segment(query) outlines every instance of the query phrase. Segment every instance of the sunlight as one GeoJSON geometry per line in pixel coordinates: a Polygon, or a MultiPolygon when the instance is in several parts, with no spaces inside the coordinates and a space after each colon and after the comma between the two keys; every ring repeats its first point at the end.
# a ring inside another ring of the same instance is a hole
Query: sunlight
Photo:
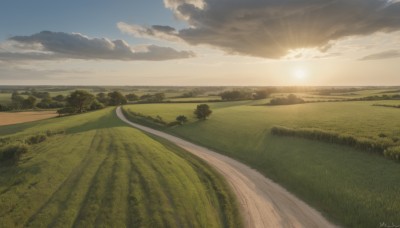
{"type": "Polygon", "coordinates": [[[308,74],[308,72],[303,68],[295,68],[293,71],[293,77],[298,80],[305,80],[307,78],[308,74]]]}

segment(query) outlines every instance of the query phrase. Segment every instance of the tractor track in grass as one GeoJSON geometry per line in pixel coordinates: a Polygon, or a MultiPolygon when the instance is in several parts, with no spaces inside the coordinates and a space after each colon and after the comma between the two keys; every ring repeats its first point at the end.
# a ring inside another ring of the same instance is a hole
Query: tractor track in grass
{"type": "Polygon", "coordinates": [[[243,218],[245,227],[336,227],[329,222],[318,212],[280,186],[253,169],[233,159],[201,146],[192,143],[182,139],[154,129],[130,122],[122,113],[121,107],[117,107],[116,113],[119,118],[126,123],[145,132],[164,138],[182,148],[202,159],[219,172],[231,186],[237,198],[243,218]]]}

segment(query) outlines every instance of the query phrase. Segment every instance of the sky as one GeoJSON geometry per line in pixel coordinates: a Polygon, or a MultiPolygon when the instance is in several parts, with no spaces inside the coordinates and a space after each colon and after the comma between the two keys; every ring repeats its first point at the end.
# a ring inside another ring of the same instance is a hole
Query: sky
{"type": "Polygon", "coordinates": [[[0,85],[131,85],[252,86],[400,86],[400,0],[395,0],[116,0],[112,1],[106,0],[37,0],[33,1],[13,0],[1,0],[0,8],[0,85]]]}

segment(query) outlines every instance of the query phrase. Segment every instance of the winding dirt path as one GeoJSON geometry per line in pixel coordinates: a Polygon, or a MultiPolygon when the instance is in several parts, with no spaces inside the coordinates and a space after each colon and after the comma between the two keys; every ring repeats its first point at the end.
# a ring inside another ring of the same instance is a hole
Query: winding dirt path
{"type": "Polygon", "coordinates": [[[166,139],[204,160],[222,174],[232,188],[237,197],[239,203],[246,227],[305,227],[309,228],[314,227],[319,227],[323,228],[334,227],[334,225],[328,222],[321,214],[293,195],[288,192],[283,188],[267,178],[255,170],[233,159],[210,150],[204,147],[199,146],[177,137],[137,124],[133,123],[126,119],[121,110],[120,106],[116,110],[117,116],[123,121],[132,126],[141,130],[166,139]]]}

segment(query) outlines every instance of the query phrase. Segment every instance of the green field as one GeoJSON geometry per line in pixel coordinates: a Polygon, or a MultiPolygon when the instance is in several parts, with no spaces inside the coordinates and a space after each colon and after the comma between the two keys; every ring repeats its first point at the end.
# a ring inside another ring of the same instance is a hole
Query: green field
{"type": "Polygon", "coordinates": [[[170,98],[166,99],[167,101],[178,102],[188,102],[192,101],[197,102],[213,100],[221,100],[221,97],[219,96],[200,96],[198,97],[179,98],[170,98]]]}
{"type": "Polygon", "coordinates": [[[0,104],[7,104],[11,103],[11,94],[9,93],[0,93],[0,104]]]}
{"type": "MultiPolygon", "coordinates": [[[[170,128],[160,127],[159,128],[197,143],[216,150],[244,162],[257,169],[289,190],[319,210],[327,217],[339,224],[348,227],[377,227],[382,222],[400,224],[400,198],[398,194],[400,190],[400,164],[378,155],[353,149],[349,147],[297,138],[276,136],[271,135],[270,130],[272,126],[279,125],[295,128],[316,128],[375,139],[379,139],[379,134],[383,133],[392,138],[400,137],[400,109],[371,106],[379,102],[348,102],[316,103],[282,106],[255,106],[255,102],[243,102],[209,103],[213,113],[208,121],[198,121],[194,119],[193,114],[196,104],[168,104],[136,105],[124,106],[127,110],[153,116],[160,116],[167,121],[173,121],[177,115],[185,115],[190,118],[187,124],[170,128]]],[[[137,120],[142,123],[147,123],[142,120],[137,120]]]]}
{"type": "Polygon", "coordinates": [[[233,227],[240,226],[240,220],[233,196],[223,179],[204,163],[173,145],[162,140],[151,137],[135,129],[128,127],[115,116],[113,107],[101,111],[79,115],[10,126],[0,128],[0,133],[5,137],[23,137],[47,130],[65,129],[67,134],[54,136],[41,143],[30,146],[30,152],[24,155],[17,166],[0,164],[0,227],[93,227],[97,226],[112,227],[233,227]]]}

